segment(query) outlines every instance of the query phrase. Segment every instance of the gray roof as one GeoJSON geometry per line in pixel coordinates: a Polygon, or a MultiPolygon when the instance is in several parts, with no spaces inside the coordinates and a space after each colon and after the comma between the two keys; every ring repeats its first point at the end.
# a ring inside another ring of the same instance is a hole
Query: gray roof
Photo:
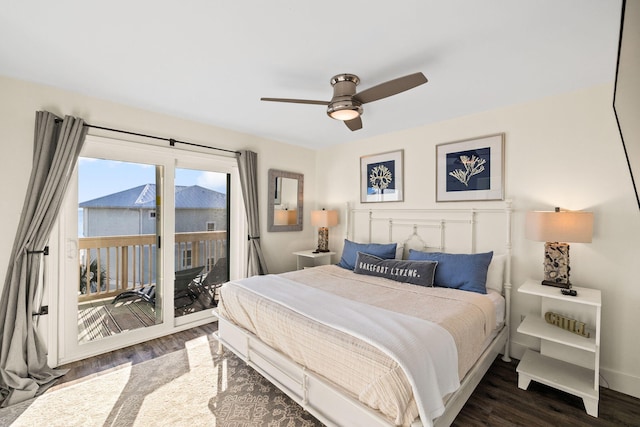
{"type": "MultiPolygon", "coordinates": [[[[156,184],[147,184],[136,187],[80,203],[78,207],[85,208],[122,208],[145,209],[156,209],[156,184]]],[[[199,209],[226,208],[226,195],[222,193],[196,185],[192,186],[176,186],[175,191],[175,204],[177,209],[199,209]]]]}

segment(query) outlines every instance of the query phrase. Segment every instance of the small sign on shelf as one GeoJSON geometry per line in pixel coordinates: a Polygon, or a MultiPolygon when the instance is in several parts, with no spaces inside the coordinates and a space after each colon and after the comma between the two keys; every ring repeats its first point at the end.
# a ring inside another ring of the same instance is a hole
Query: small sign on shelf
{"type": "Polygon", "coordinates": [[[585,323],[566,317],[556,313],[551,312],[547,312],[544,317],[546,322],[586,338],[590,338],[590,333],[586,331],[586,327],[585,323]]]}

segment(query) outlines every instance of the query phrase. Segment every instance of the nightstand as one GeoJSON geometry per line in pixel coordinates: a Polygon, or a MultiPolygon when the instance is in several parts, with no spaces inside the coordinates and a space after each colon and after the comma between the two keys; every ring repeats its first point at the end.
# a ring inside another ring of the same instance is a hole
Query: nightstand
{"type": "Polygon", "coordinates": [[[293,254],[297,256],[297,269],[300,270],[304,268],[312,267],[322,265],[326,265],[331,264],[331,258],[336,252],[328,252],[314,253],[313,249],[309,250],[294,252],[293,254]]]}
{"type": "Polygon", "coordinates": [[[518,332],[540,339],[540,352],[528,349],[517,367],[518,377],[518,387],[526,390],[531,380],[550,386],[582,398],[588,415],[598,417],[601,302],[601,294],[599,290],[577,287],[571,287],[577,292],[577,296],[564,296],[559,288],[541,285],[539,281],[528,280],[517,291],[521,293],[541,297],[541,315],[527,315],[518,328],[518,332]],[[580,330],[581,323],[585,325],[589,338],[546,322],[545,316],[548,312],[560,316],[548,315],[549,320],[554,321],[560,317],[565,317],[564,325],[569,329],[580,330]],[[574,323],[567,319],[574,319],[574,323]]]}

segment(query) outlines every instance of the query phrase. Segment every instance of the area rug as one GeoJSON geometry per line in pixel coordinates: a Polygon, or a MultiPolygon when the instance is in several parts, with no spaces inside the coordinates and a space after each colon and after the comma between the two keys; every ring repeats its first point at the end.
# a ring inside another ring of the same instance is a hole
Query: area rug
{"type": "Polygon", "coordinates": [[[106,373],[68,385],[55,386],[40,397],[0,410],[0,425],[5,426],[182,426],[263,427],[314,427],[323,425],[232,353],[226,350],[220,355],[216,354],[217,341],[203,337],[186,343],[186,348],[143,363],[119,367],[106,373]]]}

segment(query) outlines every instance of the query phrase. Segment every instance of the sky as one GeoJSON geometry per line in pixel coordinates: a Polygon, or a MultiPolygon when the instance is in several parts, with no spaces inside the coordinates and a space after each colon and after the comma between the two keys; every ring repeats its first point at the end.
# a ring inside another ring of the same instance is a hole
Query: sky
{"type": "MultiPolygon", "coordinates": [[[[80,157],[78,169],[79,173],[79,190],[78,199],[80,203],[141,185],[155,183],[155,169],[153,165],[80,157]]],[[[197,185],[226,194],[226,174],[198,170],[176,169],[176,185],[197,185]]]]}

